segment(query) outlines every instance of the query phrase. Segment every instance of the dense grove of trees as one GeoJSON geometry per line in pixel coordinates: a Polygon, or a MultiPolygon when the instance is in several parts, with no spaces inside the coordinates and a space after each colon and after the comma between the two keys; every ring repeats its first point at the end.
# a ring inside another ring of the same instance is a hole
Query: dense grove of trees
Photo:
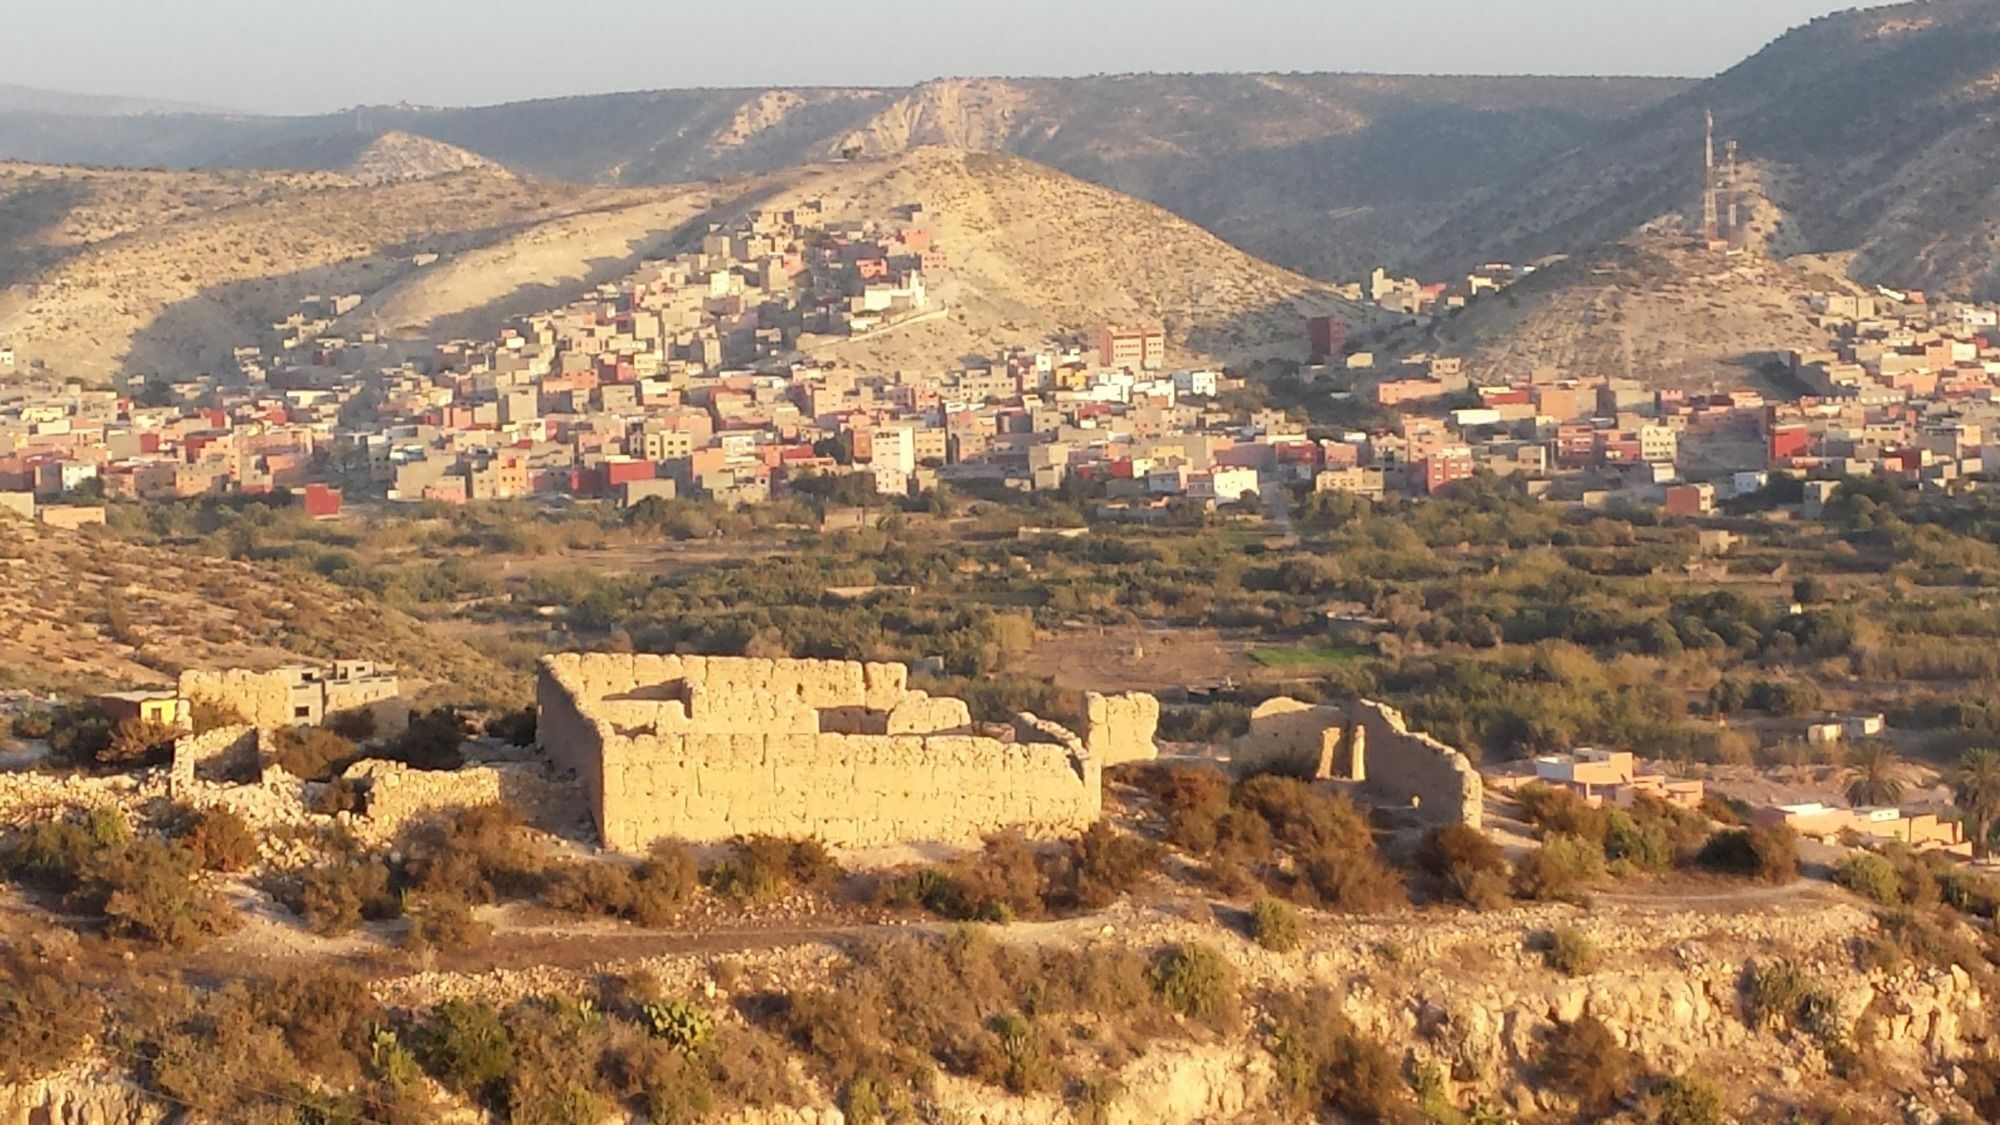
{"type": "MultiPolygon", "coordinates": [[[[1331,612],[1372,623],[1359,639],[1368,657],[1321,670],[1283,690],[1304,695],[1376,694],[1397,702],[1434,733],[1488,756],[1506,757],[1600,740],[1660,756],[1742,761],[1759,748],[1754,719],[1799,717],[1866,697],[1877,683],[1918,684],[1879,696],[1898,726],[1930,731],[1943,756],[2000,739],[2000,714],[1987,687],[2000,679],[2000,602],[1982,592],[2000,585],[2000,500],[1987,493],[1931,499],[1882,480],[1847,482],[1834,497],[1827,526],[1725,523],[1750,541],[1692,578],[1686,567],[1703,561],[1693,525],[1641,510],[1573,511],[1535,500],[1504,480],[1472,479],[1431,500],[1370,503],[1338,494],[1304,495],[1291,504],[1297,541],[1278,544],[1260,522],[1201,515],[1155,527],[1100,525],[1078,538],[1016,534],[1021,528],[1089,525],[1091,486],[1073,482],[1061,495],[937,495],[884,513],[878,527],[823,535],[816,527],[826,504],[867,502],[846,479],[826,478],[794,500],[733,511],[700,502],[650,500],[624,512],[603,505],[415,507],[398,516],[316,525],[282,504],[232,500],[118,510],[117,531],[310,570],[425,616],[463,616],[517,633],[516,660],[550,644],[870,659],[938,659],[955,687],[988,701],[990,715],[1020,701],[1063,712],[1046,685],[1009,676],[1039,630],[1136,623],[1242,631],[1279,646],[1326,642],[1331,612]],[[646,577],[611,566],[533,566],[511,575],[499,561],[676,542],[721,544],[720,557],[646,577]],[[835,591],[879,588],[858,598],[835,591]]],[[[1169,714],[1175,732],[1226,733],[1228,725],[1169,714]]],[[[1800,753],[1765,736],[1764,753],[1800,753]]]]}

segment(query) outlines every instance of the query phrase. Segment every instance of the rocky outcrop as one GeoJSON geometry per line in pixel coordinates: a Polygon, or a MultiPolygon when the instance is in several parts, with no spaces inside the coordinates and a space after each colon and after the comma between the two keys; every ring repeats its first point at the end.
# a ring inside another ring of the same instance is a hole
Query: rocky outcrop
{"type": "Polygon", "coordinates": [[[99,1068],[78,1070],[16,1085],[0,1086],[0,1125],[160,1125],[171,1118],[173,1107],[155,1099],[114,1072],[99,1068]]]}

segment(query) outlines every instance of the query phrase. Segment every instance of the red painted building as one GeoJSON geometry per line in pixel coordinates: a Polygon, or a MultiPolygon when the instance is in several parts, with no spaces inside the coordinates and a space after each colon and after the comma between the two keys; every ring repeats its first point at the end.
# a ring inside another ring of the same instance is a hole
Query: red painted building
{"type": "Polygon", "coordinates": [[[1769,456],[1772,461],[1783,461],[1807,455],[1810,448],[1810,431],[1807,426],[1799,424],[1773,426],[1769,435],[1769,456]]]}
{"type": "Polygon", "coordinates": [[[303,509],[308,516],[315,519],[326,519],[340,516],[343,505],[343,492],[320,483],[313,483],[305,486],[299,495],[303,509]]]}

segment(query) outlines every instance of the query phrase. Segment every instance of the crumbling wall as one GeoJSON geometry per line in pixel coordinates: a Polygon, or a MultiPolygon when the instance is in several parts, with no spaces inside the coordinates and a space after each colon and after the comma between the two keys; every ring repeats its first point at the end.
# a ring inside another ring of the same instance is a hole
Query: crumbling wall
{"type": "Polygon", "coordinates": [[[1045,723],[1017,742],[974,736],[966,704],[909,690],[904,666],[853,662],[615,654],[557,654],[543,659],[538,686],[542,743],[556,764],[575,773],[608,848],[630,851],[668,837],[707,843],[755,833],[818,837],[832,846],[857,847],[916,842],[974,844],[994,831],[1013,827],[1033,835],[1071,834],[1095,822],[1101,811],[1101,765],[1071,732],[1045,723]]]}
{"type": "Polygon", "coordinates": [[[1384,704],[1363,700],[1351,704],[1352,728],[1366,734],[1366,768],[1361,790],[1369,798],[1384,805],[1411,806],[1425,820],[1437,824],[1460,822],[1479,829],[1483,821],[1483,782],[1476,768],[1462,752],[1422,732],[1411,731],[1400,712],[1384,704]]]}
{"type": "Polygon", "coordinates": [[[1160,706],[1157,698],[1147,693],[1135,692],[1109,696],[1092,692],[1085,696],[1086,717],[1082,733],[1084,744],[1106,767],[1132,761],[1151,761],[1159,755],[1155,740],[1159,724],[1160,706]]]}
{"type": "Polygon", "coordinates": [[[496,804],[507,805],[532,824],[553,825],[579,815],[582,810],[573,786],[550,777],[541,765],[534,763],[502,763],[466,766],[452,771],[417,770],[397,761],[365,760],[349,768],[342,777],[358,782],[364,793],[364,815],[349,820],[350,827],[366,842],[386,843],[398,837],[408,826],[446,812],[496,804]]]}
{"type": "Polygon", "coordinates": [[[1101,771],[1095,760],[1057,742],[1012,743],[970,735],[735,734],[608,736],[603,739],[603,801],[597,817],[604,845],[616,851],[640,851],[662,838],[714,843],[750,833],[815,838],[837,847],[865,847],[917,842],[974,845],[996,830],[1018,829],[1032,836],[1070,835],[1089,827],[1101,814],[1101,771]]]}
{"type": "Polygon", "coordinates": [[[232,781],[242,782],[255,780],[259,774],[260,740],[258,728],[250,725],[231,725],[176,739],[173,744],[170,771],[176,784],[197,780],[232,781]]]}
{"type": "Polygon", "coordinates": [[[202,701],[235,710],[247,724],[263,729],[277,729],[296,725],[292,697],[292,678],[285,672],[256,672],[244,669],[190,669],[180,673],[178,694],[191,702],[202,701]]]}
{"type": "Polygon", "coordinates": [[[546,656],[541,663],[545,674],[552,675],[580,702],[685,701],[682,685],[702,685],[716,693],[737,689],[792,698],[818,711],[852,708],[889,712],[908,694],[906,666],[896,664],[825,660],[690,656],[664,654],[563,653],[546,656]]]}
{"type": "Polygon", "coordinates": [[[1341,749],[1349,722],[1346,710],[1338,706],[1309,704],[1282,697],[1265,701],[1252,711],[1249,730],[1232,745],[1232,760],[1253,768],[1305,774],[1317,778],[1354,779],[1365,763],[1358,770],[1349,753],[1344,761],[1341,749]]]}
{"type": "Polygon", "coordinates": [[[962,700],[943,697],[933,697],[921,691],[911,691],[887,714],[882,733],[890,735],[962,733],[970,731],[972,720],[968,705],[962,700]]]}
{"type": "Polygon", "coordinates": [[[1356,782],[1361,796],[1382,807],[1411,810],[1420,819],[1433,824],[1465,823],[1478,828],[1483,820],[1483,785],[1477,770],[1461,752],[1424,733],[1411,731],[1400,713],[1383,704],[1364,700],[1335,705],[1313,705],[1282,698],[1267,701],[1252,712],[1250,731],[1232,745],[1232,760],[1252,767],[1294,769],[1316,778],[1356,782]]]}

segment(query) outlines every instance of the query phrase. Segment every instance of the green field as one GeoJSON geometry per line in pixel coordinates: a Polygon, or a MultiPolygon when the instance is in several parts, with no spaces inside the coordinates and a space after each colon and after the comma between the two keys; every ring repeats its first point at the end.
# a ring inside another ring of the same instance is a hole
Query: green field
{"type": "Polygon", "coordinates": [[[1263,648],[1252,650],[1250,657],[1265,668],[1302,671],[1332,668],[1368,660],[1375,655],[1371,650],[1353,646],[1324,645],[1263,648]]]}

